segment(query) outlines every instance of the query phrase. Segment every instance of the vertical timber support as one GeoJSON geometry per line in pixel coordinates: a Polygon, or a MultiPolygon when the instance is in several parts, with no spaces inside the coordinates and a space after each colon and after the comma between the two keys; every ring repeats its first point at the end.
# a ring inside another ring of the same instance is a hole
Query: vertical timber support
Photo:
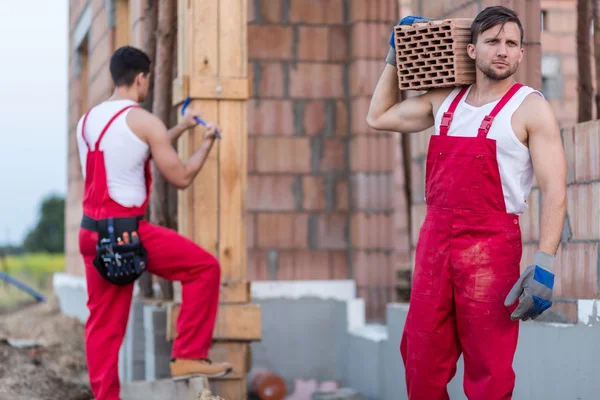
{"type": "MultiPolygon", "coordinates": [[[[217,257],[221,266],[221,288],[219,309],[214,334],[215,343],[210,355],[214,360],[229,360],[235,368],[231,376],[210,381],[213,393],[228,399],[246,399],[246,378],[249,367],[249,342],[261,339],[261,318],[259,306],[250,304],[250,286],[247,280],[246,210],[247,154],[247,100],[251,92],[248,77],[247,22],[247,0],[178,0],[177,76],[173,85],[173,101],[178,110],[187,96],[192,97],[191,107],[200,112],[204,120],[217,122],[221,129],[221,134],[193,185],[178,194],[178,228],[181,233],[194,241],[217,257]]],[[[205,129],[199,126],[182,136],[178,144],[178,151],[183,159],[187,159],[200,145],[205,129]]],[[[178,302],[181,297],[179,284],[175,286],[175,302],[169,309],[168,335],[170,340],[176,335],[175,324],[178,313],[178,302]]]]}

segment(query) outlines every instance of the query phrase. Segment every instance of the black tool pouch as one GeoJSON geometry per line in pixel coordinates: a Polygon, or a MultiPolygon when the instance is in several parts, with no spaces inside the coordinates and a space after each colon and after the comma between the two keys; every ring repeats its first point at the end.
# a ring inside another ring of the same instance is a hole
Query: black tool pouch
{"type": "Polygon", "coordinates": [[[121,286],[130,284],[139,278],[146,269],[147,261],[147,253],[138,235],[138,226],[139,218],[133,217],[131,218],[110,218],[97,221],[97,225],[99,237],[96,247],[97,251],[93,264],[104,279],[113,284],[121,286]]]}

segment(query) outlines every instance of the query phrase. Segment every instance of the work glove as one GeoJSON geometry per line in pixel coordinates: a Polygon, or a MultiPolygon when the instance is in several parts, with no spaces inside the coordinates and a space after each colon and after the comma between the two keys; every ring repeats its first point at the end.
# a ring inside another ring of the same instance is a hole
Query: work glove
{"type": "Polygon", "coordinates": [[[519,305],[510,316],[513,321],[520,320],[526,321],[530,319],[534,320],[545,311],[551,307],[552,303],[552,294],[554,283],[554,274],[551,272],[555,257],[545,252],[537,250],[534,256],[533,265],[529,265],[515,284],[507,296],[504,303],[507,307],[513,304],[519,298],[519,305]]]}
{"type": "MultiPolygon", "coordinates": [[[[389,50],[386,60],[387,63],[395,67],[397,66],[396,56],[395,37],[395,29],[393,29],[392,32],[389,43],[391,48],[389,50]]],[[[422,17],[418,16],[408,16],[401,19],[397,25],[411,25],[417,22],[429,21],[433,19],[433,18],[422,17]]]]}

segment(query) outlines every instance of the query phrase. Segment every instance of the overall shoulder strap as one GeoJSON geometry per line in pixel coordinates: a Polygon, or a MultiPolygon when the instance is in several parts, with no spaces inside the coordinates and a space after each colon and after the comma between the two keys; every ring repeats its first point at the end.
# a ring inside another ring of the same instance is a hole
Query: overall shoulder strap
{"type": "Polygon", "coordinates": [[[485,117],[480,126],[478,133],[478,137],[487,137],[493,121],[498,114],[506,105],[510,100],[518,91],[523,85],[519,83],[515,83],[505,94],[491,112],[485,117]]]}
{"type": "Polygon", "coordinates": [[[98,150],[101,141],[109,128],[116,119],[117,118],[124,112],[131,108],[138,107],[140,107],[137,105],[130,105],[125,107],[119,111],[111,118],[102,131],[95,145],[95,150],[98,150]]]}
{"type": "Polygon", "coordinates": [[[453,117],[453,115],[457,108],[460,102],[469,88],[469,86],[464,86],[459,92],[453,100],[449,107],[448,111],[443,114],[440,127],[440,136],[447,136],[453,117]]]}

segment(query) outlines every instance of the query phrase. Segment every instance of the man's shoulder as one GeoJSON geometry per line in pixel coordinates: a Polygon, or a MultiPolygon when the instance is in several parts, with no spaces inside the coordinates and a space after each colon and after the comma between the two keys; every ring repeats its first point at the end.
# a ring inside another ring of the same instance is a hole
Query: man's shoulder
{"type": "Polygon", "coordinates": [[[531,118],[538,118],[541,116],[553,116],[554,114],[553,110],[550,103],[546,99],[541,92],[533,88],[527,87],[529,90],[519,107],[517,110],[531,118]]]}

